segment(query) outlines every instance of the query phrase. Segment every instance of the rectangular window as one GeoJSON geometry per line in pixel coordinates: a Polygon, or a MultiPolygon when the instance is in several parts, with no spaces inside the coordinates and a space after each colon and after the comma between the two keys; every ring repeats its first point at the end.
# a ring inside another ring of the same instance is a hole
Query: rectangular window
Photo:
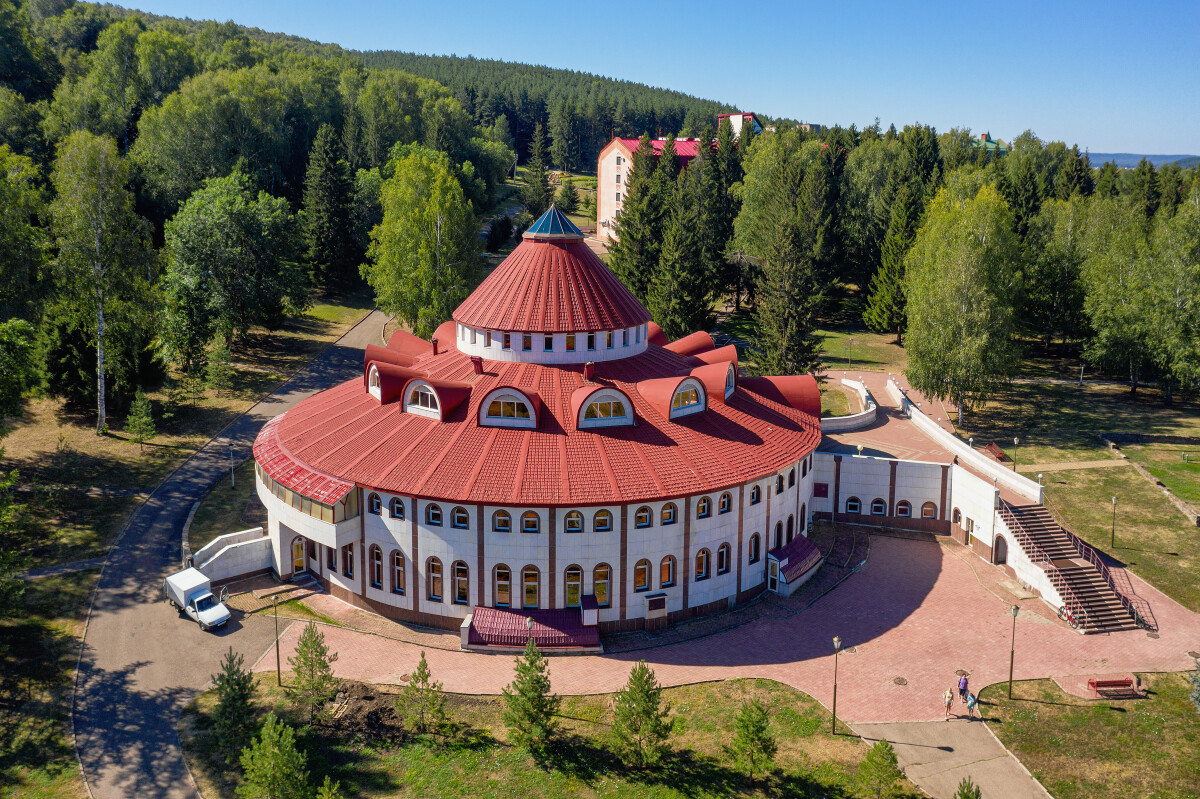
{"type": "Polygon", "coordinates": [[[615,176],[616,180],[615,181],[618,186],[621,182],[621,176],[618,172],[615,176]]]}
{"type": "Polygon", "coordinates": [[[492,335],[490,331],[486,331],[484,334],[484,347],[491,347],[491,341],[492,335]]]}
{"type": "Polygon", "coordinates": [[[569,352],[573,352],[575,349],[575,334],[571,333],[566,334],[566,350],[569,352]]]}
{"type": "Polygon", "coordinates": [[[625,329],[622,331],[623,335],[623,341],[622,346],[627,347],[629,346],[629,329],[625,329]]]}
{"type": "Polygon", "coordinates": [[[477,343],[477,332],[475,329],[471,329],[469,333],[469,342],[473,345],[477,343]]]}
{"type": "Polygon", "coordinates": [[[595,338],[595,334],[590,332],[587,336],[587,350],[594,351],[596,347],[595,338]]]}
{"type": "Polygon", "coordinates": [[[644,562],[638,564],[635,569],[635,591],[643,591],[648,590],[650,586],[649,579],[650,565],[644,562]]]}
{"type": "Polygon", "coordinates": [[[599,606],[605,608],[610,607],[608,578],[597,578],[594,584],[594,595],[599,606]]]}
{"type": "Polygon", "coordinates": [[[527,333],[522,335],[522,346],[524,351],[532,351],[532,334],[527,333]]]}
{"type": "Polygon", "coordinates": [[[544,351],[549,352],[553,351],[553,336],[547,334],[544,338],[544,351]]]}
{"type": "Polygon", "coordinates": [[[611,350],[614,346],[614,336],[611,331],[606,333],[606,348],[611,350]]]}
{"type": "Polygon", "coordinates": [[[511,337],[509,333],[504,333],[503,338],[502,349],[507,350],[511,349],[511,337]]]}
{"type": "Polygon", "coordinates": [[[618,155],[617,154],[615,161],[617,166],[621,165],[623,161],[622,156],[618,155]]]}
{"type": "Polygon", "coordinates": [[[621,201],[621,194],[620,192],[616,192],[615,197],[615,201],[618,203],[622,202],[621,201]]]}
{"type": "Polygon", "coordinates": [[[345,577],[353,578],[353,544],[348,544],[342,547],[343,573],[345,577]]]}
{"type": "Polygon", "coordinates": [[[496,605],[499,607],[508,607],[511,602],[511,577],[508,571],[498,571],[496,586],[496,605]]]}
{"type": "Polygon", "coordinates": [[[337,568],[337,550],[333,547],[326,547],[327,555],[327,568],[331,571],[335,572],[337,568]]]}

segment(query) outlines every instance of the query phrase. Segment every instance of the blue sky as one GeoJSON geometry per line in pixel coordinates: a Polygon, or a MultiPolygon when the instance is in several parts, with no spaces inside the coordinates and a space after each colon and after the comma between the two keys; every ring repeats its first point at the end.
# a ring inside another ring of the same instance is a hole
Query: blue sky
{"type": "Polygon", "coordinates": [[[173,0],[132,0],[126,4],[154,13],[225,20],[338,44],[351,49],[391,49],[436,54],[451,53],[542,64],[637,81],[728,102],[746,110],[830,124],[921,121],[943,130],[958,125],[1008,140],[1029,128],[1046,140],[1063,140],[1097,152],[1200,154],[1200,2],[1036,2],[923,4],[918,11],[905,2],[675,2],[557,3],[460,0],[456,2],[271,0],[184,2],[173,0]]]}

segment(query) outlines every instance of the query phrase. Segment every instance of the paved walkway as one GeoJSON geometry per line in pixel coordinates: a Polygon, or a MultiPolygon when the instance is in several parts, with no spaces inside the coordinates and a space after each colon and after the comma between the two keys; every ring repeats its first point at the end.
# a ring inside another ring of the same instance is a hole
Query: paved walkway
{"type": "Polygon", "coordinates": [[[180,565],[180,534],[192,503],[204,496],[212,485],[227,473],[229,446],[247,453],[261,426],[305,397],[359,373],[364,345],[377,342],[385,316],[375,311],[268,398],[254,406],[169,476],[132,515],[129,525],[110,554],[99,579],[82,645],[74,705],[76,747],[88,785],[96,798],[127,797],[151,799],[198,796],[185,766],[176,728],[179,712],[209,681],[226,649],[232,646],[251,661],[273,642],[274,628],[267,620],[239,614],[216,634],[203,633],[161,602],[161,579],[180,565]]]}
{"type": "Polygon", "coordinates": [[[103,566],[105,559],[103,557],[77,561],[28,570],[19,575],[20,579],[31,580],[46,577],[56,576],[99,568],[103,566]]]}

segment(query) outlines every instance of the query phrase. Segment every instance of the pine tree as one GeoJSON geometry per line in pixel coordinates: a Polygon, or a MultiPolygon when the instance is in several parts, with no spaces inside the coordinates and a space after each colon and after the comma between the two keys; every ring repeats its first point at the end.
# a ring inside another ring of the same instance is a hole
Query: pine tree
{"type": "Polygon", "coordinates": [[[354,187],[342,142],[331,125],[322,123],[313,141],[307,170],[301,219],[306,258],[312,270],[314,282],[329,291],[344,288],[352,284],[362,255],[356,244],[351,215],[354,187]]]}
{"type": "Polygon", "coordinates": [[[651,279],[658,266],[663,234],[663,206],[658,203],[654,178],[658,165],[649,136],[644,134],[633,157],[633,163],[627,173],[620,219],[616,223],[617,240],[610,248],[610,265],[613,271],[640,301],[646,302],[651,279]]]}
{"type": "Polygon", "coordinates": [[[220,338],[209,354],[205,372],[205,383],[208,388],[218,393],[227,392],[232,389],[236,372],[232,364],[232,355],[227,342],[224,338],[220,338]]]}
{"type": "Polygon", "coordinates": [[[671,339],[679,338],[705,326],[709,313],[709,291],[712,283],[704,261],[701,241],[698,232],[701,224],[693,176],[689,171],[680,177],[663,243],[658,266],[652,277],[648,292],[647,305],[654,319],[671,339]]]}
{"type": "Polygon", "coordinates": [[[776,740],[770,729],[770,722],[767,708],[755,697],[743,703],[735,719],[735,733],[732,742],[732,749],[739,759],[747,764],[749,775],[752,781],[760,765],[764,768],[771,763],[778,749],[776,740]]]}
{"type": "Polygon", "coordinates": [[[126,419],[126,430],[131,440],[139,445],[139,451],[141,451],[144,443],[156,435],[156,430],[151,403],[139,386],[137,390],[128,415],[126,419]]]}
{"type": "Polygon", "coordinates": [[[296,748],[294,733],[291,727],[278,720],[273,713],[268,713],[258,736],[242,752],[240,758],[244,774],[243,780],[236,790],[237,795],[243,799],[307,799],[310,793],[304,755],[296,748]]]}
{"type": "Polygon", "coordinates": [[[904,259],[914,240],[920,213],[920,201],[912,185],[902,185],[897,192],[892,207],[891,217],[881,250],[881,262],[879,268],[871,279],[866,307],[862,318],[869,328],[877,332],[895,332],[897,344],[901,343],[905,324],[904,269],[904,259]]]}
{"type": "Polygon", "coordinates": [[[1103,164],[1095,181],[1095,194],[1103,198],[1116,197],[1120,195],[1120,171],[1113,161],[1108,161],[1103,164]]]}
{"type": "Polygon", "coordinates": [[[528,748],[537,755],[543,753],[555,734],[557,725],[555,718],[558,712],[561,700],[559,696],[551,693],[547,661],[530,637],[524,654],[516,659],[514,680],[503,689],[505,707],[502,717],[513,743],[528,748]]]}
{"type": "Polygon", "coordinates": [[[293,681],[285,690],[299,706],[306,709],[310,723],[324,716],[326,704],[337,694],[339,682],[333,675],[332,664],[338,659],[338,655],[329,651],[323,634],[314,622],[308,622],[297,641],[295,655],[287,659],[293,673],[293,681]]]}
{"type": "Polygon", "coordinates": [[[344,799],[340,791],[340,783],[336,782],[331,782],[330,778],[326,776],[322,784],[318,789],[316,793],[316,799],[344,799]]]}
{"type": "Polygon", "coordinates": [[[441,682],[433,681],[424,652],[421,651],[418,665],[395,703],[395,709],[405,725],[419,734],[443,729],[448,719],[445,707],[446,699],[441,682]]]}
{"type": "Polygon", "coordinates": [[[223,750],[226,763],[232,763],[241,751],[249,745],[254,737],[257,727],[253,703],[256,692],[253,676],[244,666],[244,657],[234,653],[231,646],[222,661],[220,672],[212,677],[217,695],[217,703],[212,714],[214,730],[219,747],[223,750]]]}
{"type": "Polygon", "coordinates": [[[549,184],[546,164],[547,155],[544,129],[539,122],[535,127],[531,147],[530,158],[526,166],[525,181],[521,196],[526,211],[535,219],[545,212],[549,206],[552,195],[552,190],[549,184]]]}
{"type": "Polygon", "coordinates": [[[960,782],[952,799],[982,799],[982,793],[980,788],[968,777],[964,777],[960,782]]]}
{"type": "Polygon", "coordinates": [[[1144,156],[1130,174],[1129,191],[1129,201],[1134,211],[1147,221],[1153,218],[1159,207],[1159,194],[1155,166],[1144,156]]]}
{"type": "Polygon", "coordinates": [[[898,765],[897,757],[891,744],[885,739],[881,739],[869,750],[867,755],[859,765],[856,777],[861,788],[877,799],[896,795],[897,785],[904,776],[898,765]]]}
{"type": "Polygon", "coordinates": [[[556,203],[559,210],[567,214],[574,214],[579,208],[579,197],[572,177],[568,174],[563,180],[556,203]]]}
{"type": "Polygon", "coordinates": [[[617,749],[628,763],[634,766],[641,767],[658,763],[667,748],[667,742],[672,731],[672,725],[669,719],[670,704],[662,699],[662,688],[657,682],[654,673],[643,660],[634,665],[624,688],[617,692],[614,704],[614,720],[612,731],[617,749]]]}

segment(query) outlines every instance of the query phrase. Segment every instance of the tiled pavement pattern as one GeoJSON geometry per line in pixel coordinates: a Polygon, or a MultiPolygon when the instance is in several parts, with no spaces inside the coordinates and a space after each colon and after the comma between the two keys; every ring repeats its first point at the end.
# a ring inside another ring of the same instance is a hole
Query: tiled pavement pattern
{"type": "MultiPolygon", "coordinates": [[[[785,617],[764,618],[701,639],[630,653],[555,658],[550,668],[554,690],[570,694],[609,692],[621,687],[634,660],[645,657],[663,684],[673,685],[735,677],[772,678],[806,691],[828,707],[832,691],[832,637],[840,634],[847,650],[840,657],[839,712],[845,719],[860,723],[941,719],[940,693],[955,683],[955,669],[966,669],[974,689],[1007,679],[1013,595],[1006,590],[994,571],[953,542],[930,542],[874,536],[868,565],[814,604],[810,610],[785,617]]],[[[1174,671],[1193,667],[1186,650],[1200,648],[1200,618],[1134,577],[1135,589],[1152,604],[1161,628],[1157,640],[1140,630],[1084,637],[1059,623],[1040,599],[1025,599],[1017,622],[1016,679],[1125,671],[1174,671]]],[[[329,626],[325,637],[340,656],[334,670],[344,678],[395,684],[415,666],[421,645],[329,626]]],[[[511,680],[513,657],[426,648],[432,673],[452,692],[494,694],[511,680]]],[[[290,655],[300,630],[295,624],[281,637],[284,656],[290,655]]],[[[256,668],[269,671],[274,661],[269,648],[256,668]]]]}

